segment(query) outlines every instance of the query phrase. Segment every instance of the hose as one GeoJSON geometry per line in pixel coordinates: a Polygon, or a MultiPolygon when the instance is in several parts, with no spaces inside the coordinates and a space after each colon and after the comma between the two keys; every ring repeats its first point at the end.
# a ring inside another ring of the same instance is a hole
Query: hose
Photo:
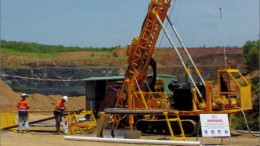
{"type": "MultiPolygon", "coordinates": [[[[251,131],[248,125],[248,123],[244,112],[243,109],[242,109],[239,107],[234,107],[240,110],[243,116],[246,126],[248,131],[251,135],[256,137],[260,137],[260,132],[255,132],[251,131]]],[[[245,133],[238,130],[235,130],[240,133],[245,133]]]]}

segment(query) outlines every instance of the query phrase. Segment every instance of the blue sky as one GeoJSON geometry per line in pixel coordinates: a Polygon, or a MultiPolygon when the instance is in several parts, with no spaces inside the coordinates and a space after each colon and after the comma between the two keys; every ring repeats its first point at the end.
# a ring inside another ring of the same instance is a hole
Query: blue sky
{"type": "MultiPolygon", "coordinates": [[[[35,42],[43,44],[62,45],[66,46],[95,47],[110,47],[119,45],[123,46],[131,44],[132,38],[139,35],[141,26],[145,17],[150,0],[1,0],[1,39],[12,41],[20,41],[35,42]]],[[[187,47],[216,46],[243,46],[246,41],[251,40],[257,40],[259,37],[259,0],[172,0],[171,7],[168,14],[179,33],[184,43],[187,47]],[[219,7],[221,9],[222,17],[221,19],[219,7]]],[[[161,36],[156,45],[160,47],[168,47],[171,45],[164,36],[161,43],[161,36]]],[[[169,32],[173,34],[169,27],[169,32]]]]}

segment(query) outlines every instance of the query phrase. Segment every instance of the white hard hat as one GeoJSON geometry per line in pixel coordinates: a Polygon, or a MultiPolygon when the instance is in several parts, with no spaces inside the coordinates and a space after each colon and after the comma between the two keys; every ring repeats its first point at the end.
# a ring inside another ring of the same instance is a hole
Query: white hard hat
{"type": "Polygon", "coordinates": [[[25,93],[24,93],[20,96],[23,98],[25,98],[29,96],[25,93]]]}
{"type": "Polygon", "coordinates": [[[69,98],[68,96],[67,96],[63,96],[62,99],[64,99],[67,103],[69,98]]]}

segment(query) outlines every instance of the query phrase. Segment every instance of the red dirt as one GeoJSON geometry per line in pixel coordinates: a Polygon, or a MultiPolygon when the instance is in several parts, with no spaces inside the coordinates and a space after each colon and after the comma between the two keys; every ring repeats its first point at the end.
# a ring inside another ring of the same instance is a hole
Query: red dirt
{"type": "MultiPolygon", "coordinates": [[[[23,93],[17,93],[12,90],[4,81],[0,80],[0,86],[1,90],[0,95],[0,111],[9,112],[15,112],[17,111],[17,107],[16,106],[17,102],[20,98],[20,95],[23,93]]],[[[48,95],[34,94],[30,94],[28,98],[27,98],[30,103],[31,108],[30,109],[30,110],[35,111],[49,111],[54,109],[54,105],[56,101],[57,100],[63,96],[59,95],[48,95]]],[[[66,108],[68,108],[68,110],[78,110],[84,108],[85,108],[85,96],[81,96],[77,97],[70,97],[70,99],[68,103],[65,103],[66,108]]]]}

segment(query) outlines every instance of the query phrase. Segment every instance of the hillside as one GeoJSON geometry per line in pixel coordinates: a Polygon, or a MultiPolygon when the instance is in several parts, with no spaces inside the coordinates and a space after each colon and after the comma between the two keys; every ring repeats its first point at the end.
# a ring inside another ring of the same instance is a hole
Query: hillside
{"type": "MultiPolygon", "coordinates": [[[[17,54],[3,53],[1,55],[1,68],[25,68],[29,69],[36,68],[96,68],[121,68],[124,70],[127,66],[126,57],[125,53],[127,48],[118,48],[111,51],[89,51],[67,52],[63,52],[56,55],[48,56],[40,54],[36,55],[17,54]]],[[[224,53],[222,48],[214,47],[216,48],[188,48],[189,53],[197,65],[202,68],[207,67],[215,67],[220,68],[224,67],[224,53]]],[[[157,62],[158,72],[165,73],[169,73],[171,74],[175,72],[170,68],[177,68],[182,67],[179,59],[173,49],[169,48],[161,48],[155,50],[153,56],[157,62]]],[[[230,60],[234,62],[238,68],[243,69],[242,56],[243,52],[243,48],[226,48],[227,60],[230,60]]],[[[180,54],[182,54],[185,62],[189,63],[186,56],[184,51],[180,49],[180,54]]]]}
{"type": "MultiPolygon", "coordinates": [[[[107,50],[83,49],[69,51],[70,48],[66,48],[60,53],[58,48],[56,53],[40,53],[42,52],[27,53],[22,51],[14,53],[6,51],[1,52],[1,78],[10,85],[14,91],[25,92],[48,94],[66,94],[74,96],[77,95],[85,95],[84,82],[64,82],[61,80],[78,80],[90,77],[99,76],[107,76],[124,75],[128,65],[127,62],[127,57],[125,54],[127,48],[124,47],[107,50]]],[[[200,71],[205,80],[216,80],[217,70],[225,67],[224,62],[224,50],[220,47],[210,48],[187,48],[190,54],[200,71]]],[[[156,48],[153,55],[157,63],[157,73],[162,74],[176,75],[179,82],[183,82],[185,78],[184,70],[178,57],[172,48],[156,48]]],[[[235,64],[237,68],[244,72],[244,67],[242,58],[243,56],[243,48],[237,48],[226,48],[226,52],[227,60],[231,60],[235,64]]],[[[185,63],[191,65],[187,58],[188,58],[183,49],[179,49],[185,63]]],[[[194,79],[200,81],[194,70],[193,75],[194,79]]],[[[27,43],[20,43],[23,45],[32,45],[27,43]]],[[[47,48],[45,52],[53,48],[47,48]]],[[[32,51],[36,47],[31,47],[32,51]]],[[[56,46],[50,46],[55,49],[56,46]]],[[[43,46],[41,44],[39,48],[43,46]]]]}

